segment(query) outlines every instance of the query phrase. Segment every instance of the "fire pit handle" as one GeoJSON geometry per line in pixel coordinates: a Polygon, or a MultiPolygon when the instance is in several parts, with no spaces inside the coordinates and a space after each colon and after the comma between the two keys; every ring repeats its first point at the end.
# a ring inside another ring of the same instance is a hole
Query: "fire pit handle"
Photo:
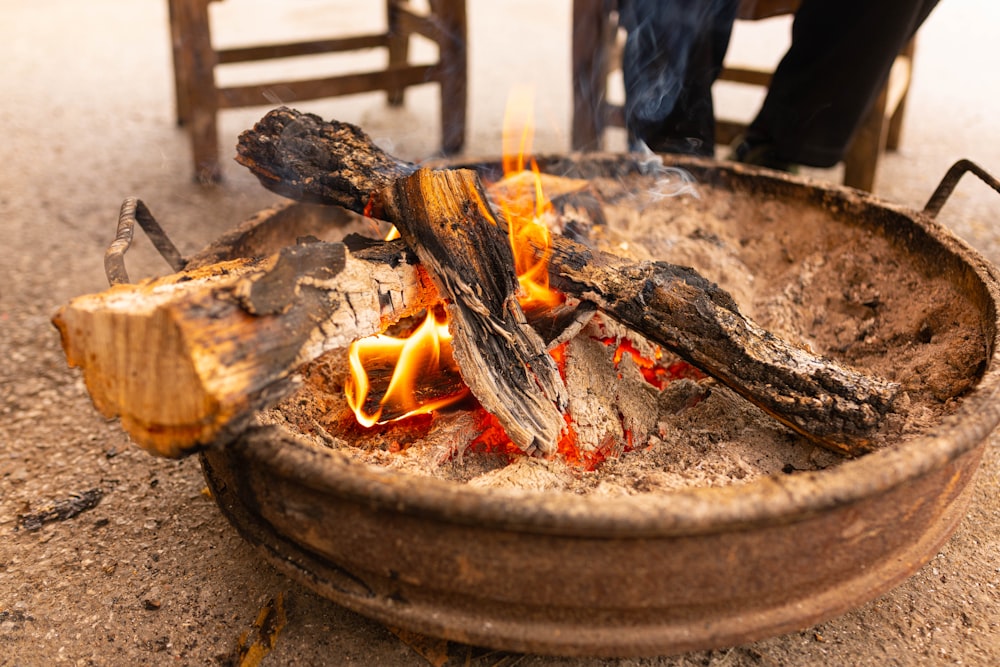
{"type": "Polygon", "coordinates": [[[954,164],[945,175],[923,209],[923,213],[931,218],[935,218],[952,193],[961,177],[967,172],[972,172],[1000,194],[1000,182],[978,165],[967,159],[962,159],[954,164]]]}
{"type": "Polygon", "coordinates": [[[106,275],[109,285],[128,284],[130,280],[125,265],[124,258],[133,240],[135,223],[139,224],[161,255],[175,272],[183,270],[187,263],[178,250],[152,215],[147,206],[139,198],[131,197],[123,201],[120,211],[115,239],[105,252],[104,262],[106,275]]]}

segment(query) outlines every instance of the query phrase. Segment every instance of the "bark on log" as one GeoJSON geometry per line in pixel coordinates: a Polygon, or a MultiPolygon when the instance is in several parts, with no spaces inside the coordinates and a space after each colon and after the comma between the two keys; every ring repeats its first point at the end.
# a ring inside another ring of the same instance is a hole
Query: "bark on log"
{"type": "Polygon", "coordinates": [[[377,192],[377,201],[387,219],[395,223],[403,240],[417,254],[445,301],[454,354],[464,381],[483,407],[498,419],[513,442],[525,452],[555,453],[565,422],[563,415],[567,401],[564,384],[542,338],[529,326],[516,297],[519,287],[511,248],[505,233],[492,214],[476,173],[468,170],[434,171],[422,169],[377,192]]]}
{"type": "Polygon", "coordinates": [[[241,135],[237,150],[237,161],[251,169],[265,187],[283,196],[299,201],[336,204],[353,211],[363,212],[373,193],[416,171],[416,166],[393,157],[376,147],[369,137],[357,127],[346,123],[327,123],[314,114],[305,114],[283,107],[269,112],[252,130],[241,135]],[[328,151],[328,146],[340,146],[338,151],[328,151]]]}
{"type": "MultiPolygon", "coordinates": [[[[692,270],[664,263],[634,264],[608,256],[595,256],[560,239],[557,256],[550,264],[550,275],[558,286],[576,296],[594,300],[599,308],[667,347],[742,395],[789,426],[823,446],[843,454],[855,455],[866,451],[882,418],[890,411],[898,386],[851,370],[786,343],[741,315],[730,296],[692,270]]],[[[356,173],[338,156],[344,153],[371,153],[364,163],[394,165],[394,169],[408,172],[361,134],[335,121],[327,123],[317,117],[281,108],[268,114],[262,122],[240,136],[237,160],[253,171],[266,187],[289,196],[341,205],[360,212],[369,204],[369,198],[356,194],[381,190],[400,176],[381,173],[356,173]],[[310,126],[310,142],[288,142],[281,139],[288,127],[310,126]],[[351,184],[348,196],[330,192],[341,179],[351,184]],[[291,190],[273,176],[282,172],[295,185],[291,190]],[[341,145],[335,137],[349,135],[351,142],[341,145]],[[348,172],[330,173],[333,165],[348,172]],[[281,165],[272,164],[275,155],[280,155],[281,165]]]]}
{"type": "Polygon", "coordinates": [[[829,359],[822,359],[775,336],[741,314],[732,296],[691,269],[664,262],[632,262],[608,253],[593,251],[568,239],[556,237],[549,265],[550,284],[569,295],[594,302],[597,308],[648,339],[671,350],[738,393],[802,435],[824,447],[851,457],[872,449],[871,438],[891,408],[899,386],[846,368],[829,359]]]}
{"type": "Polygon", "coordinates": [[[318,242],[285,248],[274,256],[260,260],[245,259],[219,263],[132,285],[119,285],[97,294],[78,297],[60,309],[52,319],[61,332],[64,351],[71,366],[80,366],[95,407],[107,417],[120,416],[123,427],[138,445],[162,456],[176,457],[239,432],[254,412],[275,402],[292,387],[288,381],[300,365],[331,349],[346,348],[356,339],[378,333],[395,320],[420,312],[440,298],[424,272],[400,242],[352,254],[341,244],[318,242]]]}

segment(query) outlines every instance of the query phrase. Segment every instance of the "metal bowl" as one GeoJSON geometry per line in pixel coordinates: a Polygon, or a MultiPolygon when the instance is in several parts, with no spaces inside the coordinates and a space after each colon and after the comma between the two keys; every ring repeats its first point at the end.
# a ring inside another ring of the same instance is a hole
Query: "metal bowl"
{"type": "MultiPolygon", "coordinates": [[[[795,201],[837,212],[839,218],[890,236],[919,262],[961,287],[988,344],[988,358],[974,389],[961,398],[959,409],[921,436],[822,471],[769,477],[741,485],[612,498],[490,490],[394,472],[357,462],[277,427],[253,427],[233,442],[203,452],[202,465],[214,496],[227,519],[279,570],[339,604],[387,624],[438,637],[501,649],[559,655],[640,656],[728,646],[807,627],[869,601],[900,583],[932,557],[964,516],[986,439],[999,420],[997,347],[998,271],[932,219],[935,209],[923,213],[895,207],[860,192],[749,168],[702,160],[677,160],[698,178],[746,196],[795,201]]],[[[244,241],[255,235],[274,243],[298,234],[296,220],[311,220],[317,209],[295,206],[260,215],[230,237],[244,241]]],[[[546,159],[542,168],[583,175],[636,168],[620,155],[546,159]]],[[[239,252],[255,252],[254,243],[244,243],[239,252]]],[[[218,247],[204,256],[218,258],[218,247]]]]}

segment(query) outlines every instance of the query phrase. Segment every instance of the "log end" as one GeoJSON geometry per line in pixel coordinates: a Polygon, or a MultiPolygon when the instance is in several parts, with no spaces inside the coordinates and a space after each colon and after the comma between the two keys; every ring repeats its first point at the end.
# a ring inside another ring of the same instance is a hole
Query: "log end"
{"type": "Polygon", "coordinates": [[[336,121],[326,121],[314,114],[305,113],[285,107],[279,107],[269,112],[250,129],[238,137],[236,161],[250,170],[264,187],[280,195],[300,201],[338,205],[358,213],[363,212],[371,193],[414,171],[415,167],[386,153],[377,147],[367,134],[355,125],[336,121]]]}
{"type": "Polygon", "coordinates": [[[220,405],[204,391],[193,366],[181,351],[182,345],[177,331],[160,317],[154,317],[145,322],[132,318],[115,318],[91,309],[87,297],[82,297],[59,309],[52,320],[60,333],[63,349],[69,366],[81,369],[84,382],[95,408],[106,418],[119,418],[123,428],[137,445],[158,456],[176,458],[186,455],[215,440],[226,420],[220,413],[220,405]],[[150,335],[158,342],[155,349],[136,347],[136,341],[147,340],[150,335]]]}
{"type": "Polygon", "coordinates": [[[174,458],[188,454],[216,440],[244,407],[231,398],[240,394],[212,390],[198,367],[199,357],[184,329],[184,320],[172,309],[176,302],[200,287],[229,285],[254,266],[250,260],[237,260],[130,285],[118,285],[100,293],[77,297],[57,310],[51,320],[59,332],[64,353],[69,366],[81,369],[84,382],[96,409],[107,418],[119,418],[124,429],[139,446],[159,456],[174,458]]]}

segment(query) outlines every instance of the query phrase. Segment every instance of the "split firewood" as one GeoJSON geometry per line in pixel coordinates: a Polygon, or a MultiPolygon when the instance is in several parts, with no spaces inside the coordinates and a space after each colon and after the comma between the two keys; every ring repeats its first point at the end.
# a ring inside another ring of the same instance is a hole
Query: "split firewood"
{"type": "Polygon", "coordinates": [[[221,262],[130,285],[121,283],[101,293],[79,297],[60,308],[54,317],[70,365],[81,367],[90,396],[98,410],[107,417],[119,416],[123,427],[137,444],[158,455],[175,457],[239,433],[256,411],[273,404],[295,387],[289,380],[301,365],[332,349],[346,348],[357,339],[378,333],[401,318],[417,314],[438,300],[438,293],[412,255],[398,242],[350,254],[343,244],[317,242],[287,247],[272,257],[221,262]]]}
{"type": "MultiPolygon", "coordinates": [[[[555,252],[549,263],[549,274],[555,285],[572,296],[593,302],[605,313],[674,352],[818,444],[843,454],[856,455],[870,449],[872,436],[891,408],[899,386],[855,371],[788,344],[742,315],[730,296],[692,270],[660,262],[637,264],[606,254],[595,254],[564,239],[556,239],[555,252]]],[[[415,168],[388,157],[355,128],[284,108],[269,113],[256,127],[240,135],[237,160],[257,175],[265,186],[287,196],[340,205],[361,213],[399,180],[409,178],[415,168]],[[347,152],[357,164],[391,164],[392,174],[357,172],[341,155],[347,152]],[[339,182],[349,183],[348,191],[336,192],[339,182]],[[349,136],[350,143],[339,143],[340,136],[349,136]],[[343,171],[328,173],[329,164],[343,171]]],[[[382,212],[391,223],[404,223],[395,216],[419,215],[421,209],[435,210],[427,191],[409,199],[405,208],[384,207],[382,212]]],[[[456,179],[466,191],[467,211],[483,206],[475,176],[456,179]]],[[[447,197],[461,203],[462,193],[451,189],[447,197]]],[[[454,232],[461,229],[456,220],[450,220],[454,232]]]]}

